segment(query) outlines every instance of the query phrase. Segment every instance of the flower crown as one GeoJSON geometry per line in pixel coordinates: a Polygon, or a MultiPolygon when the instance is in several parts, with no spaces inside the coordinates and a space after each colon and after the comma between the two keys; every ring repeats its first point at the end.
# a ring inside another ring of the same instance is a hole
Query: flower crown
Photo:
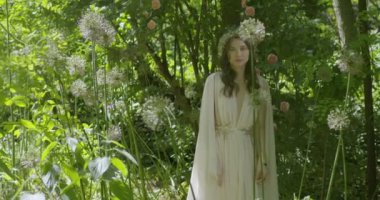
{"type": "Polygon", "coordinates": [[[251,45],[256,46],[261,42],[264,40],[266,34],[265,32],[265,28],[263,24],[263,23],[258,20],[251,18],[243,21],[237,29],[232,29],[228,30],[225,34],[223,34],[219,40],[218,47],[218,57],[221,57],[223,53],[225,46],[230,38],[237,36],[244,40],[249,42],[251,45]]]}

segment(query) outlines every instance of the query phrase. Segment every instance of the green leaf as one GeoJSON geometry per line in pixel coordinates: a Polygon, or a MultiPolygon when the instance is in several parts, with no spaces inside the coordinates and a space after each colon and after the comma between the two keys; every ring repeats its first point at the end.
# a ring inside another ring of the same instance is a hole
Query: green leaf
{"type": "Polygon", "coordinates": [[[4,102],[5,105],[8,106],[12,106],[13,104],[13,100],[11,99],[6,98],[4,102]]]}
{"type": "Polygon", "coordinates": [[[138,164],[135,158],[128,152],[124,150],[116,149],[116,151],[117,151],[121,154],[123,155],[135,164],[138,165],[138,164]]]}
{"type": "Polygon", "coordinates": [[[26,107],[26,104],[28,100],[25,96],[14,96],[13,98],[12,96],[12,101],[14,102],[16,106],[21,107],[26,107]]]}
{"type": "Polygon", "coordinates": [[[125,165],[120,159],[116,158],[113,158],[112,157],[111,162],[117,169],[119,169],[123,176],[126,176],[127,174],[127,169],[125,165]]]}
{"type": "Polygon", "coordinates": [[[35,130],[37,130],[37,126],[36,128],[35,124],[28,120],[22,119],[20,121],[22,125],[28,129],[35,130]]]}
{"type": "Polygon", "coordinates": [[[70,178],[73,183],[78,185],[79,186],[80,181],[80,177],[78,173],[75,169],[70,166],[64,164],[62,165],[63,169],[63,172],[70,178]]]}
{"type": "Polygon", "coordinates": [[[6,162],[5,164],[1,158],[0,160],[0,167],[1,171],[5,172],[5,173],[11,177],[11,178],[16,179],[16,177],[10,170],[6,164],[6,162]]]}
{"type": "Polygon", "coordinates": [[[133,199],[132,194],[131,188],[124,184],[120,181],[114,181],[110,182],[110,189],[113,194],[118,198],[121,200],[128,200],[133,199]]]}
{"type": "Polygon", "coordinates": [[[47,156],[57,144],[57,142],[53,142],[49,144],[42,154],[41,159],[41,161],[44,161],[47,156]]]}

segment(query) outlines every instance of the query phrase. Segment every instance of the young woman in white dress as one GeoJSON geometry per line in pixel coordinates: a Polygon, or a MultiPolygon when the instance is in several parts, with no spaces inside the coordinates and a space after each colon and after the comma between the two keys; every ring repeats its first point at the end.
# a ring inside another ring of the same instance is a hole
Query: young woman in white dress
{"type": "Polygon", "coordinates": [[[265,79],[255,72],[253,84],[250,63],[250,43],[241,39],[237,33],[233,31],[225,34],[219,42],[219,51],[221,72],[213,73],[207,78],[203,92],[198,137],[187,200],[251,200],[255,199],[270,200],[278,200],[278,193],[272,108],[269,87],[265,79]],[[260,100],[257,104],[253,102],[253,98],[260,100]],[[252,93],[253,89],[258,92],[252,93]]]}

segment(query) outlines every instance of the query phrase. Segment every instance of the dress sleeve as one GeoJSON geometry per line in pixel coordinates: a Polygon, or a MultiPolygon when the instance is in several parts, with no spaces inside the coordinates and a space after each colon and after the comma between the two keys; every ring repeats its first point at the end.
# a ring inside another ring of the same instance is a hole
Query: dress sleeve
{"type": "Polygon", "coordinates": [[[265,97],[262,102],[262,108],[261,106],[262,111],[261,116],[263,117],[262,132],[264,140],[263,143],[264,144],[265,160],[267,167],[268,173],[266,178],[264,182],[264,190],[266,198],[265,199],[279,199],[278,192],[277,173],[276,158],[275,143],[275,139],[273,119],[273,112],[272,103],[269,86],[267,82],[264,78],[261,78],[261,84],[265,97]]]}
{"type": "Polygon", "coordinates": [[[215,107],[214,102],[215,88],[214,90],[215,82],[215,74],[211,74],[207,79],[205,85],[202,97],[199,125],[199,129],[194,160],[190,182],[189,192],[188,193],[187,200],[197,199],[198,200],[207,200],[208,195],[213,193],[216,180],[217,164],[216,148],[215,117],[215,107]]]}

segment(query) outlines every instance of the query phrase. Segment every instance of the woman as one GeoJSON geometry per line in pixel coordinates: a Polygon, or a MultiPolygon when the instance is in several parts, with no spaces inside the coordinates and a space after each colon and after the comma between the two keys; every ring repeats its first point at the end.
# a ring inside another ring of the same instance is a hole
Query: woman
{"type": "Polygon", "coordinates": [[[257,81],[253,84],[250,65],[250,46],[249,42],[242,40],[236,32],[232,31],[224,35],[219,42],[219,52],[222,71],[210,75],[206,81],[202,99],[199,130],[193,167],[187,200],[250,200],[258,198],[265,200],[278,200],[278,194],[273,125],[272,109],[268,83],[256,73],[254,79],[257,81]],[[257,105],[252,98],[258,101],[257,105]]]}

